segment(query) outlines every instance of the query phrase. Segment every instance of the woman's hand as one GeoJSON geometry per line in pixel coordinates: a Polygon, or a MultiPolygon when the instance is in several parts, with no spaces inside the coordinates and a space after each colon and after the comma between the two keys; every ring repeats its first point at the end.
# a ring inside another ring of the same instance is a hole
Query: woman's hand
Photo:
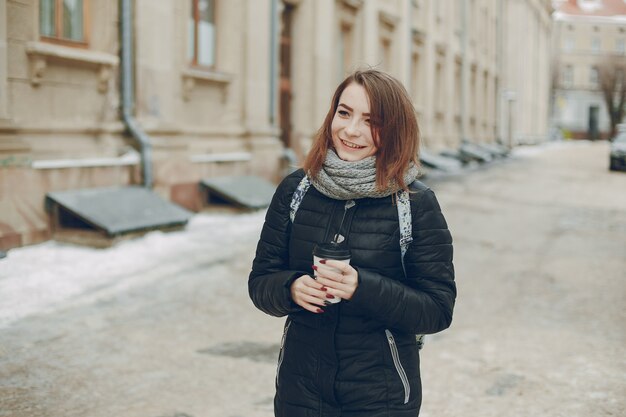
{"type": "Polygon", "coordinates": [[[314,313],[323,313],[324,311],[320,307],[325,305],[328,295],[326,292],[326,288],[319,282],[308,275],[303,275],[295,280],[290,287],[291,296],[294,302],[305,309],[314,313]]]}
{"type": "Polygon", "coordinates": [[[316,273],[316,281],[320,284],[327,288],[327,294],[347,300],[351,299],[358,285],[358,272],[351,266],[345,262],[334,260],[321,260],[321,265],[314,267],[316,273]]]}

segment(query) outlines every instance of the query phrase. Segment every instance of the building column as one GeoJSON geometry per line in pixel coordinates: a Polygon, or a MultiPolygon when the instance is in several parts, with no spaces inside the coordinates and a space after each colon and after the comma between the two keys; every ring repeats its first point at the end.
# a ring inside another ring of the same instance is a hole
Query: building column
{"type": "Polygon", "coordinates": [[[315,103],[314,107],[315,119],[315,124],[320,127],[328,110],[333,93],[338,83],[335,69],[337,68],[336,57],[336,44],[335,46],[337,28],[335,24],[336,20],[335,11],[335,0],[315,0],[315,22],[314,69],[313,78],[315,86],[314,92],[315,96],[315,103]]]}
{"type": "Polygon", "coordinates": [[[411,77],[412,45],[413,41],[412,30],[412,7],[411,0],[405,0],[401,2],[401,14],[397,29],[399,32],[399,61],[400,67],[398,71],[398,78],[410,93],[411,89],[411,77]]]}
{"type": "Polygon", "coordinates": [[[379,36],[379,27],[380,25],[377,4],[373,1],[365,1],[363,7],[363,18],[364,22],[362,35],[363,39],[363,57],[367,65],[375,66],[380,63],[379,50],[380,41],[379,36]]]}
{"type": "Polygon", "coordinates": [[[5,119],[9,119],[8,98],[8,49],[7,28],[8,24],[7,17],[7,7],[6,0],[0,0],[0,120],[5,119]]]}
{"type": "Polygon", "coordinates": [[[283,147],[280,141],[278,128],[271,123],[270,99],[271,95],[269,82],[272,69],[277,67],[278,63],[271,64],[271,58],[270,53],[273,36],[271,24],[272,0],[257,0],[246,3],[246,14],[245,51],[244,66],[241,76],[245,83],[243,104],[244,108],[244,122],[249,148],[252,154],[252,171],[266,178],[277,180],[282,176],[280,169],[283,153],[283,147]]]}

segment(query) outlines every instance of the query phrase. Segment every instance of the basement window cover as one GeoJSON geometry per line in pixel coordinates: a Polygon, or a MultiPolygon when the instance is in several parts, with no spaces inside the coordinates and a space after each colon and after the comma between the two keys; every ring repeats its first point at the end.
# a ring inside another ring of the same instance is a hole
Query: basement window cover
{"type": "Polygon", "coordinates": [[[202,191],[206,196],[205,201],[210,204],[223,205],[234,205],[240,207],[255,209],[267,207],[270,203],[276,187],[273,183],[255,176],[224,176],[200,180],[200,184],[202,191]]]}
{"type": "Polygon", "coordinates": [[[143,187],[137,186],[85,189],[46,193],[46,208],[52,215],[57,225],[62,228],[96,229],[104,232],[109,236],[115,236],[127,233],[152,229],[162,229],[185,225],[191,217],[192,213],[162,198],[152,191],[143,187]]]}
{"type": "Polygon", "coordinates": [[[448,157],[437,155],[424,150],[419,153],[420,160],[422,164],[430,168],[440,169],[440,170],[448,172],[455,172],[460,170],[462,166],[461,162],[459,160],[448,157]]]}

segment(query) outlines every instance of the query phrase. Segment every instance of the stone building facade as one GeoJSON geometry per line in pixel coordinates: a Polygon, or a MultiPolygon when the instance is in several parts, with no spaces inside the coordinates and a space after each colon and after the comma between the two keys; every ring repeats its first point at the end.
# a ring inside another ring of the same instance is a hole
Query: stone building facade
{"type": "Polygon", "coordinates": [[[465,140],[479,143],[499,140],[509,144],[546,134],[549,69],[550,4],[548,0],[251,0],[121,0],[0,0],[0,250],[37,242],[50,238],[49,218],[43,207],[46,192],[139,184],[145,179],[137,144],[121,114],[123,80],[120,76],[120,25],[125,13],[121,5],[132,4],[132,33],[133,117],[151,143],[150,166],[154,192],[195,212],[203,207],[197,183],[202,179],[223,175],[254,174],[278,182],[287,165],[301,161],[327,110],[336,84],[351,70],[370,66],[388,71],[404,82],[415,103],[425,148],[433,152],[456,148],[465,140]],[[521,20],[533,27],[530,33],[521,20]]]}
{"type": "Polygon", "coordinates": [[[554,124],[567,137],[597,139],[610,137],[610,121],[606,103],[601,90],[601,79],[604,71],[626,71],[626,3],[621,0],[563,0],[555,2],[554,53],[554,78],[553,103],[554,124]]]}

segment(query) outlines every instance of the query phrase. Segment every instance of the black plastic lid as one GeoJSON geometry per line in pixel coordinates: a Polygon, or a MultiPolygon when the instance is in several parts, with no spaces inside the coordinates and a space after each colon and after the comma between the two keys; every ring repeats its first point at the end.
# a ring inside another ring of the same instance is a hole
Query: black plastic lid
{"type": "Polygon", "coordinates": [[[323,243],[315,245],[313,251],[313,255],[323,259],[342,260],[348,259],[352,256],[349,249],[345,244],[331,243],[323,243]]]}

